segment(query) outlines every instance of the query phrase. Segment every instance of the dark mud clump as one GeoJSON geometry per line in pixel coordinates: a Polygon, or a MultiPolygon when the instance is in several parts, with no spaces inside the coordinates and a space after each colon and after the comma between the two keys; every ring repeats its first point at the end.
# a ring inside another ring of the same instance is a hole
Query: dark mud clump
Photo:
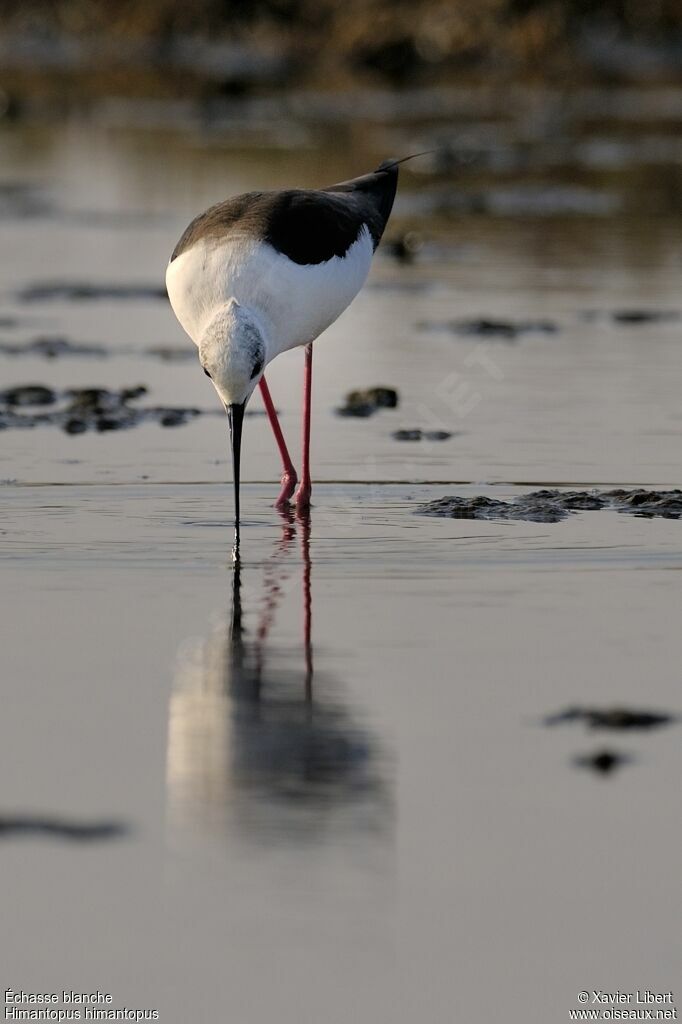
{"type": "MultiPolygon", "coordinates": [[[[630,708],[623,706],[600,708],[585,706],[573,706],[544,717],[543,724],[549,727],[566,724],[583,724],[589,731],[600,730],[619,732],[652,731],[666,726],[678,720],[676,715],[666,712],[630,708]]],[[[630,756],[616,750],[605,748],[588,754],[575,757],[572,762],[579,767],[588,769],[597,774],[608,775],[634,759],[630,756]]]]}
{"type": "Polygon", "coordinates": [[[45,336],[36,338],[26,343],[0,343],[0,353],[12,356],[37,356],[50,359],[63,356],[96,357],[103,357],[109,354],[103,346],[73,343],[63,336],[45,336]]]}
{"type": "MultiPolygon", "coordinates": [[[[52,213],[52,205],[42,191],[36,185],[11,181],[0,184],[0,219],[9,219],[41,217],[52,213]]],[[[0,106],[2,98],[0,95],[0,106]]]]}
{"type": "Polygon", "coordinates": [[[418,514],[451,518],[482,519],[500,519],[550,523],[562,521],[575,510],[599,509],[605,506],[600,498],[587,492],[563,492],[543,490],[520,497],[512,502],[481,496],[468,498],[449,496],[426,503],[417,509],[418,514]]]}
{"type": "Polygon", "coordinates": [[[417,324],[418,329],[433,331],[444,331],[462,336],[509,340],[515,340],[523,334],[532,333],[548,334],[557,332],[559,328],[557,324],[550,320],[527,321],[519,321],[501,320],[486,318],[443,321],[422,321],[417,324]]]}
{"type": "Polygon", "coordinates": [[[160,345],[146,349],[146,354],[153,357],[158,358],[166,362],[175,362],[192,360],[197,358],[196,349],[192,346],[182,346],[160,345]]]}
{"type": "Polygon", "coordinates": [[[40,385],[22,385],[9,388],[0,393],[0,404],[11,408],[53,405],[57,400],[57,392],[50,388],[40,385]]]}
{"type": "Polygon", "coordinates": [[[560,522],[577,511],[608,509],[645,517],[680,518],[682,514],[682,491],[649,491],[642,489],[627,491],[622,489],[605,492],[592,492],[544,490],[529,493],[509,502],[483,496],[468,497],[448,496],[431,501],[417,508],[417,514],[450,518],[490,520],[509,520],[548,523],[560,522]]]}
{"type": "Polygon", "coordinates": [[[630,491],[620,489],[604,493],[609,498],[610,506],[621,512],[629,512],[644,517],[680,518],[682,514],[682,491],[678,489],[658,492],[641,489],[630,491]]]}
{"type": "Polygon", "coordinates": [[[580,315],[582,320],[589,322],[602,321],[611,321],[618,325],[635,327],[656,324],[673,323],[682,319],[682,312],[675,310],[634,308],[627,308],[608,311],[593,309],[583,311],[580,315]]]}
{"type": "Polygon", "coordinates": [[[653,323],[672,322],[680,319],[680,313],[676,311],[632,309],[631,309],[614,311],[612,315],[614,321],[619,324],[636,326],[653,323]]]}
{"type": "Polygon", "coordinates": [[[676,716],[670,713],[631,709],[624,707],[616,707],[603,709],[577,706],[568,708],[560,712],[547,716],[544,720],[545,725],[552,726],[570,723],[582,723],[591,729],[597,729],[619,731],[653,730],[671,724],[677,720],[676,716]]]}
{"type": "Polygon", "coordinates": [[[46,425],[56,426],[73,435],[90,431],[105,432],[132,428],[147,422],[155,422],[164,427],[180,426],[203,414],[198,408],[155,406],[142,407],[132,404],[148,393],[144,385],[116,390],[100,388],[70,389],[60,392],[38,385],[26,385],[10,388],[0,394],[0,429],[23,429],[46,425]],[[18,412],[18,408],[32,411],[18,412]]]}
{"type": "MultiPolygon", "coordinates": [[[[49,359],[72,356],[79,357],[103,358],[113,356],[141,354],[128,346],[118,346],[112,349],[99,344],[74,342],[61,335],[37,337],[27,342],[0,342],[0,354],[12,357],[41,357],[49,359]]],[[[180,362],[196,360],[196,349],[192,345],[182,346],[160,345],[144,349],[142,354],[168,362],[180,362]]]]}
{"type": "Polygon", "coordinates": [[[587,769],[599,775],[609,775],[627,764],[632,763],[633,759],[630,755],[617,751],[605,748],[592,753],[575,757],[572,761],[576,766],[587,769]]]}
{"type": "Polygon", "coordinates": [[[0,839],[21,836],[42,836],[76,841],[87,842],[115,839],[126,835],[130,830],[125,824],[115,821],[102,821],[84,822],[51,816],[14,814],[12,815],[0,815],[0,839]]]}
{"type": "Polygon", "coordinates": [[[447,440],[453,437],[453,433],[445,430],[424,430],[417,428],[413,429],[404,429],[398,430],[392,433],[392,438],[399,441],[420,441],[422,440],[434,442],[447,440]]]}
{"type": "Polygon", "coordinates": [[[398,262],[404,264],[410,264],[414,262],[417,256],[423,247],[424,241],[423,237],[419,232],[413,231],[408,231],[391,239],[384,243],[385,250],[398,262]]]}
{"type": "Polygon", "coordinates": [[[344,406],[337,408],[337,414],[342,416],[351,417],[366,418],[382,408],[397,408],[399,399],[398,392],[394,389],[382,386],[378,386],[369,389],[352,391],[347,394],[344,406]]]}
{"type": "Polygon", "coordinates": [[[20,301],[26,302],[59,301],[130,300],[139,299],[145,300],[167,299],[165,288],[154,285],[112,285],[83,282],[45,282],[30,285],[19,291],[17,296],[20,301]]]}

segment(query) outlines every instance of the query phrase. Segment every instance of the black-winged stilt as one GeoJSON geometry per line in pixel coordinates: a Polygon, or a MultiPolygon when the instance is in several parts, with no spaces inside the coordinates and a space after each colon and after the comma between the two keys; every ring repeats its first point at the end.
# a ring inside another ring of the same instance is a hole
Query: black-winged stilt
{"type": "Polygon", "coordinates": [[[241,436],[245,405],[258,384],[283,463],[282,488],[276,506],[284,507],[295,492],[297,476],[284,439],[264,374],[266,365],[279,354],[298,346],[305,346],[302,477],[294,498],[298,511],[309,507],[311,491],[309,455],[312,371],[312,342],[341,314],[361,289],[392,209],[398,178],[398,161],[386,161],[372,173],[318,190],[289,190],[245,193],[213,206],[190,223],[173,251],[166,275],[167,294],[179,322],[197,346],[203,370],[210,378],[228,414],[232,447],[235,509],[235,550],[238,550],[240,523],[239,492],[241,436]]]}

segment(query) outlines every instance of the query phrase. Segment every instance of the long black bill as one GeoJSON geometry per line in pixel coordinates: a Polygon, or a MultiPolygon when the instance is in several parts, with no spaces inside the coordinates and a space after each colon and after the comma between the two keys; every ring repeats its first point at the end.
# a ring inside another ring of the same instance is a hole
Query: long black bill
{"type": "Polygon", "coordinates": [[[232,450],[233,465],[235,523],[235,536],[233,554],[236,560],[239,554],[240,534],[240,465],[242,430],[246,402],[241,404],[234,403],[227,406],[227,412],[229,424],[232,450]]]}

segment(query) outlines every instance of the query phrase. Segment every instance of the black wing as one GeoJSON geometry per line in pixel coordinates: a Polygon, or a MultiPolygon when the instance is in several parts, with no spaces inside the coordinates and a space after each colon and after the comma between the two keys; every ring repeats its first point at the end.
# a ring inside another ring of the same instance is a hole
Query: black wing
{"type": "Polygon", "coordinates": [[[204,238],[224,239],[233,234],[247,235],[267,243],[299,265],[321,264],[336,256],[343,257],[365,227],[369,230],[376,250],[391,211],[397,187],[398,167],[388,162],[371,174],[333,185],[323,190],[288,190],[277,192],[254,192],[238,196],[212,207],[191,222],[173,251],[170,262],[204,238]]]}
{"type": "Polygon", "coordinates": [[[364,210],[357,203],[348,201],[345,197],[333,195],[326,191],[301,190],[278,193],[270,209],[262,238],[280,252],[299,265],[308,265],[326,262],[335,256],[343,257],[359,236],[368,219],[364,210]]]}
{"type": "Polygon", "coordinates": [[[303,265],[320,264],[336,256],[343,257],[365,227],[369,230],[375,250],[380,241],[393,206],[398,180],[398,166],[393,162],[385,162],[373,173],[333,185],[321,190],[295,190],[268,194],[267,217],[261,237],[294,262],[303,265]]]}

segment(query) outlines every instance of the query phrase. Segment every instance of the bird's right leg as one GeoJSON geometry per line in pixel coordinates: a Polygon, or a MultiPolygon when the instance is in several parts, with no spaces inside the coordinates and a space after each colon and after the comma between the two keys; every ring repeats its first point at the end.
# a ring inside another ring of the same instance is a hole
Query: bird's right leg
{"type": "Polygon", "coordinates": [[[282,508],[287,505],[294,492],[297,482],[297,474],[289,454],[265,377],[264,375],[259,382],[262,397],[268,418],[276,440],[283,464],[282,489],[275,505],[276,508],[282,508]]]}

